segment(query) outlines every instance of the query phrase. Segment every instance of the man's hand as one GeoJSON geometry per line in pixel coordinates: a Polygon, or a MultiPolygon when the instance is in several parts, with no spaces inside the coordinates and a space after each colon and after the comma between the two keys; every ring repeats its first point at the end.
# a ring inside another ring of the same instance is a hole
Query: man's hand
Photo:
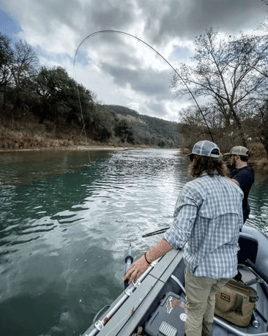
{"type": "Polygon", "coordinates": [[[240,184],[237,180],[233,178],[227,177],[227,178],[239,186],[240,186],[240,184]]]}
{"type": "Polygon", "coordinates": [[[239,187],[240,185],[240,183],[235,179],[231,179],[231,181],[238,185],[239,187]]]}
{"type": "Polygon", "coordinates": [[[134,262],[128,270],[124,277],[124,281],[128,280],[129,285],[132,281],[137,281],[138,277],[150,266],[145,259],[145,258],[143,255],[141,258],[134,262]]]}
{"type": "Polygon", "coordinates": [[[157,259],[173,249],[173,248],[166,240],[162,239],[161,238],[160,242],[155,245],[150,251],[146,252],[146,254],[148,262],[146,261],[145,256],[143,256],[131,265],[124,277],[125,282],[128,278],[128,283],[135,282],[142,273],[150,266],[148,263],[153,261],[157,259]]]}

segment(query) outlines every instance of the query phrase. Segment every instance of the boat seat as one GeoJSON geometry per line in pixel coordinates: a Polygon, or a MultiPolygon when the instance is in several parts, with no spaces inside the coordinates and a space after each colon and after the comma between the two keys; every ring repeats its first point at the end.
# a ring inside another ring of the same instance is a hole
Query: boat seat
{"type": "Polygon", "coordinates": [[[247,259],[248,259],[254,263],[256,262],[257,255],[258,249],[258,241],[256,238],[249,234],[242,232],[240,232],[239,239],[239,241],[238,241],[240,249],[238,253],[238,264],[244,264],[244,266],[247,259]]]}

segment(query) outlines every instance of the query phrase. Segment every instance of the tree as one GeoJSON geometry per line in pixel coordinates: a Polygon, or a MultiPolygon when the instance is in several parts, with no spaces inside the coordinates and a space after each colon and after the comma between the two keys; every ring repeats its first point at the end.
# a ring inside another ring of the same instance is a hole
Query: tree
{"type": "MultiPolygon", "coordinates": [[[[190,148],[192,148],[195,143],[200,140],[206,140],[208,135],[206,123],[205,125],[204,120],[196,106],[190,106],[180,110],[180,123],[182,124],[179,130],[181,140],[180,141],[183,146],[190,148]]],[[[230,126],[227,133],[224,123],[223,117],[214,106],[208,105],[206,106],[201,106],[202,112],[206,119],[211,131],[214,140],[219,146],[223,151],[228,150],[232,147],[236,139],[236,133],[232,124],[230,126]]]]}
{"type": "Polygon", "coordinates": [[[10,46],[10,39],[6,36],[1,34],[1,31],[0,34],[0,89],[3,93],[3,104],[5,108],[6,100],[6,93],[7,87],[9,84],[11,80],[11,65],[13,61],[13,51],[11,47],[10,46]]]}
{"type": "MultiPolygon", "coordinates": [[[[211,28],[203,34],[196,38],[196,52],[194,56],[192,65],[182,65],[177,71],[195,95],[206,97],[208,102],[212,107],[211,112],[217,110],[222,115],[224,122],[224,127],[229,128],[233,122],[236,126],[242,145],[246,146],[246,138],[243,130],[242,123],[244,112],[244,106],[252,103],[267,91],[268,78],[263,74],[267,73],[268,47],[268,35],[256,36],[250,36],[242,34],[237,38],[231,36],[227,39],[220,39],[219,32],[215,31],[211,28]]],[[[188,94],[179,77],[174,74],[173,83],[173,87],[178,95],[188,94]]]]}
{"type": "Polygon", "coordinates": [[[37,55],[33,47],[30,45],[25,41],[20,40],[19,42],[15,44],[15,50],[13,54],[14,59],[13,57],[14,65],[12,71],[14,80],[17,86],[19,86],[21,82],[21,81],[24,77],[28,77],[27,78],[33,74],[36,74],[36,72],[39,62],[37,55]]]}
{"type": "Polygon", "coordinates": [[[113,128],[117,121],[117,119],[107,106],[98,104],[96,104],[94,110],[94,112],[91,118],[91,127],[89,131],[92,138],[98,141],[106,141],[110,139],[113,135],[113,128]]]}
{"type": "Polygon", "coordinates": [[[133,131],[130,125],[126,119],[120,119],[117,124],[116,124],[114,129],[115,133],[116,136],[120,138],[122,142],[134,143],[133,131]]]}
{"type": "Polygon", "coordinates": [[[77,84],[74,79],[70,78],[66,70],[61,67],[56,67],[49,69],[44,67],[41,68],[36,80],[37,85],[36,87],[36,91],[39,96],[40,104],[39,115],[42,122],[45,117],[52,120],[59,124],[61,122],[74,122],[78,124],[83,124],[83,129],[90,126],[91,121],[92,123],[92,116],[94,108],[94,102],[90,91],[84,88],[81,84],[77,84]]]}
{"type": "Polygon", "coordinates": [[[268,154],[268,131],[267,133],[268,127],[268,98],[264,103],[259,109],[259,112],[256,119],[257,119],[256,124],[257,133],[259,141],[263,144],[267,154],[268,154]]]}
{"type": "Polygon", "coordinates": [[[36,53],[33,47],[25,41],[20,40],[19,42],[15,44],[15,49],[13,53],[13,57],[12,61],[11,70],[12,83],[11,84],[13,91],[12,93],[13,107],[14,110],[18,109],[28,100],[30,95],[34,92],[34,83],[37,73],[39,61],[36,53]]]}

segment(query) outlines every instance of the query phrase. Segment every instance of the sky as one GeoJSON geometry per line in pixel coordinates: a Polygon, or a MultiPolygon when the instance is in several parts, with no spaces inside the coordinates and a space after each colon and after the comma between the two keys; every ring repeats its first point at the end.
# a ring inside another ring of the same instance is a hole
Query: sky
{"type": "Polygon", "coordinates": [[[40,65],[50,68],[60,66],[66,69],[69,75],[95,94],[97,101],[103,104],[122,105],[135,110],[139,113],[171,121],[179,121],[178,110],[193,103],[186,97],[176,99],[171,89],[172,67],[176,68],[182,63],[187,63],[194,54],[194,39],[211,27],[219,30],[223,36],[237,35],[241,32],[250,33],[267,19],[268,6],[261,0],[128,0],[121,1],[111,0],[0,0],[0,32],[10,38],[13,44],[21,38],[34,47],[39,57],[40,65]]]}

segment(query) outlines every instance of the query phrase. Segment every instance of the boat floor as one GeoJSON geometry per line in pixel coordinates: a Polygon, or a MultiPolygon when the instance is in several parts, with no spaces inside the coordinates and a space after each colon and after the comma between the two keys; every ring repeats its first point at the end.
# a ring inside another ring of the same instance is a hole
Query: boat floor
{"type": "MultiPolygon", "coordinates": [[[[251,323],[248,327],[240,327],[226,321],[219,317],[215,316],[213,324],[212,336],[232,336],[236,335],[243,336],[249,335],[268,336],[268,326],[267,322],[268,314],[268,300],[261,286],[258,282],[249,285],[257,291],[259,299],[256,304],[257,311],[261,314],[259,316],[257,313],[257,318],[259,322],[259,327],[255,328],[251,323]]],[[[250,271],[250,269],[245,266],[240,265],[239,270],[242,275],[242,279],[245,283],[256,280],[256,275],[250,271]]],[[[169,335],[167,334],[163,334],[155,329],[154,332],[146,333],[146,327],[142,335],[147,336],[158,336],[169,335]]],[[[176,323],[172,325],[177,328],[179,335],[183,335],[183,331],[181,329],[182,325],[178,317],[177,322],[173,320],[176,323]]],[[[172,292],[168,292],[170,294],[178,295],[185,299],[185,294],[181,291],[178,292],[174,291],[172,292]]],[[[159,319],[161,314],[159,313],[157,319],[159,319]]],[[[164,321],[165,319],[161,320],[164,321]]]]}
{"type": "MultiPolygon", "coordinates": [[[[142,281],[142,286],[138,286],[134,292],[115,313],[104,328],[99,331],[98,336],[129,336],[137,333],[138,326],[142,326],[143,330],[142,335],[149,336],[163,336],[164,334],[159,332],[159,326],[165,318],[158,316],[156,320],[157,326],[152,333],[148,333],[148,325],[150,320],[157,311],[167,293],[173,293],[178,296],[185,297],[184,292],[184,270],[185,268],[182,256],[182,251],[173,250],[165,255],[142,281]],[[179,282],[173,280],[176,278],[179,282]]],[[[235,335],[244,336],[248,335],[263,336],[268,336],[268,326],[267,322],[268,316],[268,298],[261,283],[251,284],[257,291],[259,299],[256,304],[257,311],[261,313],[257,317],[260,323],[259,327],[257,328],[250,324],[247,328],[242,328],[225,321],[218,317],[214,318],[212,336],[231,336],[235,335]]],[[[246,283],[256,278],[255,274],[251,272],[251,269],[241,265],[242,280],[246,283]]],[[[122,299],[126,295],[124,291],[112,304],[110,309],[113,309],[122,299]]],[[[174,317],[174,326],[183,336],[183,326],[177,325],[179,318],[174,317]]],[[[91,333],[94,328],[94,324],[82,335],[95,335],[95,333],[91,333]]],[[[105,319],[106,313],[100,318],[105,319]]]]}
{"type": "MultiPolygon", "coordinates": [[[[256,281],[252,284],[249,285],[257,291],[259,299],[256,304],[257,312],[261,313],[256,315],[260,325],[256,328],[251,324],[247,327],[240,327],[228,322],[217,316],[216,315],[213,324],[212,336],[232,336],[236,335],[243,336],[249,335],[268,336],[268,326],[267,322],[268,314],[268,300],[260,284],[256,281]]],[[[248,267],[241,265],[239,268],[239,270],[242,275],[242,281],[246,283],[256,280],[256,275],[253,273],[251,271],[248,267]]],[[[159,336],[166,335],[161,333],[156,331],[156,329],[154,333],[146,333],[145,329],[143,336],[159,336]]],[[[182,326],[179,317],[173,326],[180,330],[179,333],[181,336],[181,328],[182,326]]],[[[173,291],[174,295],[179,295],[184,298],[186,297],[182,291],[179,292],[174,292],[173,291]]],[[[173,292],[168,292],[171,294],[173,292]]],[[[159,317],[161,315],[159,312],[159,317]]]]}

